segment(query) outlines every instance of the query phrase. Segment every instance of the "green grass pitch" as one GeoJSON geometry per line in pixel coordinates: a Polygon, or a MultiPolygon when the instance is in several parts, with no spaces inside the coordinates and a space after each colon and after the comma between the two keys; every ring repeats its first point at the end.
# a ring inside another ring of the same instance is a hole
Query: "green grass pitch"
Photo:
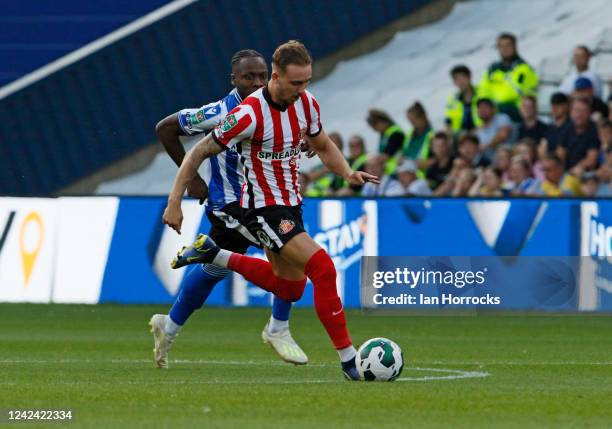
{"type": "MultiPolygon", "coordinates": [[[[430,427],[475,428],[611,427],[612,419],[612,317],[589,315],[483,315],[471,317],[365,316],[356,311],[347,312],[349,326],[356,344],[375,336],[387,336],[403,347],[406,363],[402,381],[391,383],[352,383],[342,380],[336,355],[312,309],[294,309],[290,323],[295,337],[310,357],[310,365],[298,367],[283,363],[259,338],[269,309],[205,309],[195,314],[174,343],[168,370],[155,369],[152,360],[152,338],[147,328],[148,318],[154,313],[167,311],[167,306],[131,306],[31,305],[1,304],[0,309],[0,406],[5,414],[7,409],[73,409],[74,420],[67,427],[104,428],[340,428],[426,428],[430,427]]],[[[65,424],[36,424],[31,427],[61,427],[65,424]]]]}

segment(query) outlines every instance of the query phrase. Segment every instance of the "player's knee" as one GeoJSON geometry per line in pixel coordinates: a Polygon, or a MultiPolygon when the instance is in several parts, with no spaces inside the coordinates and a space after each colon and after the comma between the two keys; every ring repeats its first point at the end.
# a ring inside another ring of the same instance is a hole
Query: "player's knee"
{"type": "Polygon", "coordinates": [[[306,275],[312,280],[315,290],[319,287],[331,285],[332,283],[335,288],[336,274],[336,269],[330,256],[322,249],[321,249],[312,256],[306,265],[305,270],[306,275]]]}
{"type": "Polygon", "coordinates": [[[303,295],[306,284],[306,278],[298,281],[288,281],[278,278],[277,281],[282,284],[283,288],[280,288],[280,292],[277,296],[282,299],[289,302],[295,302],[299,300],[303,295]]]}

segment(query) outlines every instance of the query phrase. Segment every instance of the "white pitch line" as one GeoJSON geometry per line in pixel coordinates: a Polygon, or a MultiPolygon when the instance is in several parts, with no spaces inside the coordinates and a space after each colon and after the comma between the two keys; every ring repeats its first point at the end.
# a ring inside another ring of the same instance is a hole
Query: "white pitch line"
{"type": "MultiPolygon", "coordinates": [[[[612,365],[612,361],[537,361],[533,362],[525,361],[420,361],[416,362],[407,362],[407,364],[426,365],[489,366],[559,366],[563,365],[574,366],[608,366],[612,365]]],[[[41,364],[76,363],[98,363],[137,364],[153,362],[151,359],[114,359],[108,360],[76,359],[61,359],[55,360],[33,359],[0,359],[0,364],[41,364]]],[[[170,362],[176,364],[213,365],[240,365],[263,366],[286,366],[289,364],[278,361],[245,361],[223,360],[193,360],[177,359],[170,362]]],[[[333,367],[337,366],[336,364],[326,363],[309,363],[308,366],[315,367],[333,367]]]]}

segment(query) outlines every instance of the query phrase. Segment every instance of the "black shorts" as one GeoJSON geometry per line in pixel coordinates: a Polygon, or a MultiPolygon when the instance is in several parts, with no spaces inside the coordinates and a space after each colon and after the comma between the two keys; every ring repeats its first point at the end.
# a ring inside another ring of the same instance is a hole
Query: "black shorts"
{"type": "Polygon", "coordinates": [[[221,210],[205,211],[211,225],[208,235],[222,248],[237,253],[244,254],[249,246],[261,247],[257,239],[248,230],[243,223],[243,217],[244,209],[241,208],[239,202],[234,202],[224,206],[221,210]]]}
{"type": "Polygon", "coordinates": [[[281,248],[292,238],[300,233],[305,232],[302,216],[302,210],[301,206],[287,206],[275,205],[256,209],[246,209],[244,213],[244,222],[251,234],[255,236],[264,247],[279,254],[281,248]]]}

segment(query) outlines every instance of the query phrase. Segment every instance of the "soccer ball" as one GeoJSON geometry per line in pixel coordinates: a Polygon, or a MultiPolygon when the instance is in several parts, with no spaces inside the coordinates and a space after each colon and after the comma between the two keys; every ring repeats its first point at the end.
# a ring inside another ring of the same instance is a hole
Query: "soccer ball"
{"type": "Polygon", "coordinates": [[[402,349],[394,342],[385,338],[374,338],[368,340],[362,344],[357,352],[356,361],[357,369],[361,378],[366,381],[392,381],[399,377],[403,369],[404,363],[402,349]]]}

